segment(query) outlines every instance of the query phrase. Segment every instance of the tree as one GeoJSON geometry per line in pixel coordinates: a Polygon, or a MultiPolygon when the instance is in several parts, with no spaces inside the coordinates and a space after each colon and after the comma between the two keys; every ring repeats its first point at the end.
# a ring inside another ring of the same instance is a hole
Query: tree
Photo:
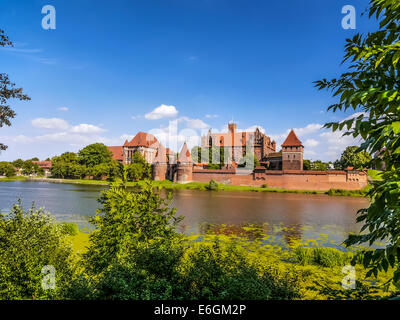
{"type": "Polygon", "coordinates": [[[356,169],[361,169],[368,166],[369,162],[371,161],[371,157],[369,153],[365,151],[358,151],[359,147],[355,146],[348,146],[343,152],[340,159],[338,161],[335,166],[336,168],[344,170],[348,167],[353,167],[356,169]]]}
{"type": "Polygon", "coordinates": [[[350,235],[345,242],[347,246],[366,243],[370,246],[383,239],[387,241],[384,248],[364,250],[362,257],[364,267],[369,269],[367,276],[376,275],[382,271],[387,271],[390,265],[394,270],[393,283],[400,286],[400,205],[399,201],[400,189],[400,67],[398,63],[400,58],[400,2],[391,0],[370,0],[369,17],[375,15],[379,21],[379,30],[365,35],[356,34],[352,39],[346,40],[344,61],[350,61],[349,70],[336,79],[329,80],[324,79],[316,82],[316,86],[320,89],[327,89],[340,98],[337,103],[327,108],[333,112],[351,110],[363,112],[353,118],[338,122],[327,123],[325,127],[330,128],[334,131],[343,130],[345,135],[360,137],[364,140],[358,151],[365,151],[372,155],[371,164],[379,167],[383,160],[386,165],[385,171],[381,175],[381,180],[373,182],[372,187],[368,193],[371,200],[369,207],[358,211],[357,222],[365,222],[361,229],[364,233],[350,235]]]}
{"type": "Polygon", "coordinates": [[[303,160],[303,170],[311,170],[311,161],[309,160],[303,160]]]}
{"type": "Polygon", "coordinates": [[[58,156],[56,156],[51,159],[52,163],[54,164],[58,162],[75,163],[79,162],[78,161],[78,157],[76,153],[70,152],[66,152],[58,156]]]}
{"type": "Polygon", "coordinates": [[[87,146],[82,149],[78,152],[78,159],[79,163],[88,167],[93,167],[96,165],[103,163],[110,163],[112,159],[112,152],[102,143],[95,143],[87,146]]]}
{"type": "Polygon", "coordinates": [[[5,175],[3,176],[11,177],[15,175],[15,169],[13,165],[11,163],[7,162],[0,162],[0,175],[5,175]]]}
{"type": "Polygon", "coordinates": [[[137,246],[140,242],[145,243],[152,240],[167,241],[172,238],[177,236],[176,227],[183,218],[174,216],[177,210],[169,207],[171,200],[171,194],[164,200],[155,190],[151,183],[148,182],[137,190],[133,191],[129,191],[126,185],[120,180],[115,181],[117,182],[112,183],[108,190],[103,191],[99,200],[101,207],[90,221],[97,228],[90,234],[90,246],[87,253],[84,256],[87,261],[87,265],[89,269],[96,273],[101,271],[114,262],[122,252],[128,248],[137,246]]]}
{"type": "Polygon", "coordinates": [[[72,276],[71,260],[72,248],[67,242],[67,235],[64,229],[61,225],[56,223],[55,218],[45,213],[41,210],[35,210],[34,206],[29,211],[24,211],[20,203],[13,207],[10,213],[6,216],[0,215],[0,300],[19,299],[40,299],[63,298],[63,292],[67,287],[72,276]],[[42,281],[45,275],[42,271],[43,266],[53,266],[55,269],[55,288],[50,290],[45,290],[42,286],[42,281]]]}
{"type": "Polygon", "coordinates": [[[41,171],[41,169],[37,163],[33,163],[31,160],[27,160],[26,162],[25,160],[22,166],[22,172],[24,175],[28,175],[42,173],[43,169],[41,171]]]}
{"type": "Polygon", "coordinates": [[[67,179],[81,179],[85,177],[88,173],[88,169],[84,166],[76,163],[70,163],[62,161],[59,161],[54,164],[53,164],[51,168],[51,172],[52,176],[56,178],[67,179]]]}
{"type": "Polygon", "coordinates": [[[14,160],[12,163],[12,164],[14,167],[19,169],[22,168],[22,167],[24,163],[25,162],[21,159],[16,159],[18,160],[14,160]]]}
{"type": "Polygon", "coordinates": [[[132,159],[132,163],[128,165],[125,166],[125,169],[128,181],[136,181],[145,179],[151,177],[151,167],[147,162],[143,156],[138,152],[135,152],[132,159]]]}
{"type": "MultiPolygon", "coordinates": [[[[0,73],[0,128],[4,126],[11,126],[11,119],[15,117],[16,113],[10,107],[7,103],[8,99],[30,100],[28,96],[24,94],[22,88],[15,88],[15,84],[11,82],[7,74],[3,73],[0,73]]],[[[12,46],[12,43],[9,39],[5,34],[3,30],[0,29],[0,47],[8,46],[12,46]]],[[[0,143],[0,150],[6,150],[7,146],[0,143]]]]}
{"type": "Polygon", "coordinates": [[[258,166],[260,166],[260,164],[256,156],[253,154],[247,153],[244,157],[240,159],[238,166],[239,167],[244,167],[249,169],[253,169],[258,166]]]}
{"type": "Polygon", "coordinates": [[[311,170],[316,171],[326,171],[328,168],[328,164],[321,161],[322,160],[317,160],[312,162],[311,163],[311,170]]]}

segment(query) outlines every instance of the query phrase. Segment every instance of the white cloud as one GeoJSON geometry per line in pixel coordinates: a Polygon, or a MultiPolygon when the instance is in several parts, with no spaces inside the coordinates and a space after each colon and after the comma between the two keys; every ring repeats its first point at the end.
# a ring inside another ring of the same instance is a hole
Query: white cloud
{"type": "Polygon", "coordinates": [[[60,111],[66,112],[69,111],[69,108],[67,107],[61,107],[57,109],[60,111]]]}
{"type": "Polygon", "coordinates": [[[195,129],[206,129],[210,127],[210,126],[200,119],[194,119],[186,117],[181,117],[177,119],[178,123],[185,123],[188,128],[195,129]]]}
{"type": "Polygon", "coordinates": [[[307,147],[314,147],[320,144],[320,142],[314,139],[308,139],[304,142],[304,146],[307,147]]]}
{"type": "Polygon", "coordinates": [[[34,127],[48,129],[54,129],[65,130],[69,128],[68,122],[63,119],[57,118],[36,118],[31,121],[31,122],[34,127]]]}
{"type": "Polygon", "coordinates": [[[125,142],[125,140],[131,141],[134,137],[134,135],[126,134],[124,134],[120,136],[121,141],[125,142]]]}
{"type": "Polygon", "coordinates": [[[178,113],[178,112],[175,106],[170,105],[170,106],[162,104],[151,112],[146,114],[145,117],[146,119],[151,120],[156,120],[164,118],[168,118],[175,117],[178,113]]]}
{"type": "Polygon", "coordinates": [[[106,131],[106,130],[94,125],[88,124],[80,124],[76,126],[72,126],[70,129],[71,132],[78,133],[95,133],[102,132],[106,131]]]}
{"type": "Polygon", "coordinates": [[[209,119],[214,119],[219,117],[219,115],[215,114],[206,114],[205,117],[209,119]]]}
{"type": "MultiPolygon", "coordinates": [[[[266,130],[261,126],[257,125],[253,125],[255,126],[252,126],[243,131],[249,132],[253,132],[256,131],[257,127],[259,130],[259,131],[265,134],[266,130]]],[[[241,131],[240,129],[237,131],[241,131]]]]}
{"type": "Polygon", "coordinates": [[[49,129],[65,131],[69,131],[75,133],[84,133],[86,134],[103,132],[107,130],[91,124],[81,124],[73,126],[69,125],[67,121],[63,119],[59,118],[37,118],[30,121],[34,127],[45,129],[49,129]]]}

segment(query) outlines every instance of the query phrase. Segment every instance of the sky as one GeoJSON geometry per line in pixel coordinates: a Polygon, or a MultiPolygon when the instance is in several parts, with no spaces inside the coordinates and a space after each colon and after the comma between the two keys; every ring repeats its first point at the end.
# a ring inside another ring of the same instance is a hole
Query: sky
{"type": "Polygon", "coordinates": [[[304,159],[335,161],[346,147],[360,142],[322,128],[324,123],[351,117],[351,113],[332,113],[325,110],[336,101],[328,92],[318,91],[312,81],[337,77],[346,70],[346,65],[341,65],[346,38],[377,29],[377,22],[362,14],[367,8],[368,0],[291,0],[287,1],[243,0],[120,0],[109,1],[93,0],[46,1],[32,0],[0,0],[0,26],[14,43],[14,48],[0,48],[0,72],[8,74],[13,82],[31,97],[31,101],[10,100],[10,104],[17,114],[10,127],[0,127],[0,141],[10,147],[0,153],[0,162],[36,157],[43,159],[69,151],[75,152],[87,144],[101,142],[110,145],[121,145],[140,131],[153,133],[167,146],[178,152],[185,140],[191,147],[200,143],[200,136],[210,129],[214,132],[225,132],[228,121],[234,121],[240,130],[251,130],[258,126],[280,146],[290,129],[294,129],[305,146],[304,159]],[[42,7],[51,4],[57,12],[55,29],[42,29],[42,7]],[[356,10],[356,30],[342,28],[343,5],[352,5],[356,10]]]}

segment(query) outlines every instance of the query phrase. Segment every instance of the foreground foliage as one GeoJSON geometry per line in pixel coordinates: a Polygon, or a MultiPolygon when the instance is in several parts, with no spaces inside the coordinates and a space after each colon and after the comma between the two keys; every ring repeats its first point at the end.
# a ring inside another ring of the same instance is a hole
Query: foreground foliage
{"type": "Polygon", "coordinates": [[[67,223],[57,223],[53,217],[40,210],[23,211],[20,205],[16,205],[10,214],[0,218],[0,299],[236,299],[335,299],[339,297],[346,299],[360,298],[364,299],[389,297],[397,294],[393,286],[385,288],[381,285],[393,276],[393,270],[389,268],[387,274],[374,281],[369,278],[365,279],[366,273],[362,265],[356,264],[358,287],[354,290],[344,290],[341,285],[343,277],[342,269],[355,255],[350,252],[342,252],[337,249],[321,247],[318,243],[300,242],[297,236],[298,230],[280,230],[287,245],[275,241],[273,236],[265,234],[265,228],[252,226],[234,227],[240,231],[233,234],[228,226],[208,226],[202,235],[185,236],[176,231],[181,217],[175,216],[175,209],[170,207],[170,198],[161,198],[151,183],[129,191],[123,181],[116,181],[100,196],[101,207],[92,221],[96,228],[90,235],[78,231],[75,225],[67,223]],[[44,276],[41,269],[48,264],[54,266],[56,273],[56,289],[43,289],[42,284],[44,276]]]}
{"type": "Polygon", "coordinates": [[[366,151],[373,155],[370,165],[384,170],[380,180],[374,180],[373,186],[367,195],[372,199],[370,207],[359,211],[358,221],[364,223],[360,234],[350,236],[345,243],[349,246],[359,244],[366,244],[371,245],[383,239],[387,240],[387,247],[364,252],[363,257],[364,266],[370,270],[368,274],[377,276],[379,272],[386,272],[390,267],[395,269],[393,282],[400,287],[400,205],[399,201],[400,189],[400,96],[399,92],[400,26],[400,2],[392,0],[370,0],[369,17],[374,15],[379,19],[380,25],[379,30],[363,36],[359,34],[348,40],[345,49],[345,60],[351,63],[350,70],[337,79],[317,81],[316,85],[320,89],[327,89],[340,98],[339,102],[331,106],[328,110],[339,111],[347,111],[352,109],[360,112],[356,116],[338,123],[329,123],[325,126],[334,130],[343,130],[345,134],[360,137],[365,141],[358,151],[366,151]]]}
{"type": "Polygon", "coordinates": [[[59,298],[63,297],[73,272],[72,264],[72,247],[67,241],[68,227],[56,223],[54,217],[39,210],[32,208],[25,212],[20,204],[16,204],[7,216],[0,215],[0,299],[40,299],[59,298]],[[54,290],[44,290],[41,286],[44,275],[41,268],[48,265],[54,266],[56,273],[56,281],[57,285],[54,290]]]}

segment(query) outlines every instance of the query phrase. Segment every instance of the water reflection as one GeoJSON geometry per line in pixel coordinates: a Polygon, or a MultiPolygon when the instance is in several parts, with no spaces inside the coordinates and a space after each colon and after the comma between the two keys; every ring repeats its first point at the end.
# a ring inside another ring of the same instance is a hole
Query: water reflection
{"type": "MultiPolygon", "coordinates": [[[[264,234],[274,234],[283,238],[287,244],[303,238],[315,239],[324,234],[332,241],[339,242],[343,241],[349,232],[357,232],[360,228],[355,222],[356,213],[358,209],[368,206],[368,199],[352,197],[332,197],[325,195],[287,194],[256,192],[216,192],[192,190],[174,190],[172,206],[178,208],[177,213],[185,217],[179,230],[186,234],[211,232],[223,234],[234,234],[249,233],[248,226],[256,226],[261,229],[264,234]]],[[[78,222],[80,227],[91,228],[87,218],[94,215],[99,205],[97,201],[99,192],[106,187],[89,185],[55,184],[40,182],[35,182],[13,181],[15,182],[0,182],[0,211],[9,211],[18,198],[21,198],[25,207],[30,207],[34,200],[37,207],[44,207],[60,220],[78,222]]],[[[252,232],[251,236],[257,238],[262,234],[252,232]]]]}

